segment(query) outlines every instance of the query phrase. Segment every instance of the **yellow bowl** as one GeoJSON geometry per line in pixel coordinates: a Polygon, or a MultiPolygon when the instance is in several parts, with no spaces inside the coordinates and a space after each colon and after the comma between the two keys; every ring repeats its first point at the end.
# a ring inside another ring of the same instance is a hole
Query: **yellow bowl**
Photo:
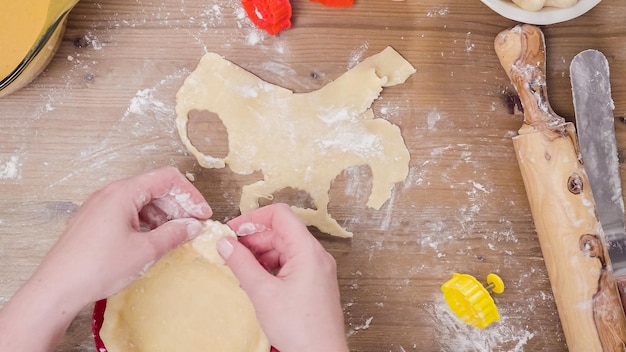
{"type": "Polygon", "coordinates": [[[6,77],[0,78],[0,97],[13,93],[29,83],[41,73],[52,59],[58,49],[64,34],[68,15],[72,7],[62,12],[41,34],[25,57],[21,61],[6,77]]]}

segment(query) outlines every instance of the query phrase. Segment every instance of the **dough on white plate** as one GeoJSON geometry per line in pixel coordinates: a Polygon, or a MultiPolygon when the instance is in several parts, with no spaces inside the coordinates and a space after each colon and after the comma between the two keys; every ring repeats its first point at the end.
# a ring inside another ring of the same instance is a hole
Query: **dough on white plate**
{"type": "Polygon", "coordinates": [[[122,291],[108,299],[100,335],[108,352],[171,352],[175,351],[214,352],[270,352],[270,345],[259,325],[254,309],[247,295],[239,286],[238,281],[217,252],[215,244],[218,239],[225,236],[235,236],[228,226],[208,220],[203,233],[192,241],[172,251],[149,268],[144,275],[122,291]]]}
{"type": "Polygon", "coordinates": [[[538,11],[547,6],[552,7],[564,8],[574,6],[579,0],[511,0],[521,8],[528,11],[538,11]]]}
{"type": "Polygon", "coordinates": [[[546,0],[546,2],[545,6],[549,6],[562,8],[571,7],[575,5],[578,1],[579,0],[546,0]]]}
{"type": "Polygon", "coordinates": [[[388,47],[381,52],[366,59],[321,89],[306,93],[298,93],[266,82],[214,53],[205,53],[196,69],[191,73],[177,93],[176,123],[183,144],[196,158],[201,166],[209,168],[222,168],[227,164],[237,174],[249,174],[261,170],[264,179],[243,187],[239,210],[243,213],[258,208],[260,198],[272,199],[274,192],[287,188],[308,192],[314,204],[314,208],[291,208],[308,225],[335,236],[348,237],[353,235],[338,224],[328,213],[329,190],[334,179],[348,167],[368,165],[372,174],[372,186],[367,205],[378,210],[389,198],[396,183],[404,181],[407,175],[410,156],[398,127],[385,119],[375,117],[371,105],[385,87],[401,84],[417,70],[392,48],[388,47]],[[200,151],[191,142],[188,132],[189,114],[193,111],[208,111],[218,116],[227,130],[229,152],[225,158],[215,158],[200,151]]]}

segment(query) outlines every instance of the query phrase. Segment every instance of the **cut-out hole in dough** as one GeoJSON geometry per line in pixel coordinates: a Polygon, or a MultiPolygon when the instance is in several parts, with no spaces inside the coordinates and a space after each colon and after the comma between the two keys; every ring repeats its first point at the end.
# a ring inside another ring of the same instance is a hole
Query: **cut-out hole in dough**
{"type": "Polygon", "coordinates": [[[243,187],[240,203],[241,213],[258,208],[260,199],[271,198],[274,193],[287,187],[307,191],[316,208],[291,207],[295,213],[308,225],[335,236],[351,237],[352,233],[345,230],[328,212],[329,190],[334,179],[344,170],[354,166],[369,165],[372,176],[372,187],[366,205],[377,210],[388,200],[396,183],[404,181],[407,175],[410,156],[398,127],[387,120],[375,117],[371,106],[385,87],[401,84],[417,70],[390,46],[381,52],[365,59],[340,77],[314,92],[297,93],[264,81],[214,53],[205,54],[197,68],[190,75],[177,93],[176,124],[183,144],[196,158],[201,166],[209,168],[224,168],[227,163],[233,172],[246,176],[260,169],[264,179],[243,187]],[[228,133],[228,155],[224,157],[203,153],[190,140],[188,133],[189,112],[194,110],[208,110],[218,114],[228,133]]]}
{"type": "Polygon", "coordinates": [[[188,113],[189,122],[187,126],[187,133],[192,143],[201,151],[207,153],[209,152],[216,157],[223,158],[228,155],[228,136],[226,128],[223,123],[218,114],[204,110],[193,110],[188,113]]]}
{"type": "Polygon", "coordinates": [[[271,199],[260,199],[259,202],[260,206],[263,206],[275,203],[284,203],[289,204],[293,206],[301,208],[305,208],[316,209],[316,205],[311,197],[306,191],[300,190],[290,187],[286,187],[276,192],[272,195],[271,199]]]}
{"type": "Polygon", "coordinates": [[[364,165],[362,166],[354,166],[346,169],[333,180],[329,193],[329,202],[328,211],[331,216],[336,219],[345,219],[350,217],[350,210],[355,209],[364,208],[372,189],[372,172],[369,166],[364,165]]]}

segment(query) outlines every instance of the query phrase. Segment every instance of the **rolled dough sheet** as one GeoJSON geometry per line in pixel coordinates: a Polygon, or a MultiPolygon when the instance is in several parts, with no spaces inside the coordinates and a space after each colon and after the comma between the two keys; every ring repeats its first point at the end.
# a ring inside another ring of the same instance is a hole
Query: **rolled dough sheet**
{"type": "Polygon", "coordinates": [[[370,107],[384,87],[401,84],[417,70],[390,46],[381,52],[366,59],[334,81],[319,90],[307,93],[295,93],[287,89],[268,83],[214,53],[205,53],[195,71],[191,73],[177,93],[176,122],[182,142],[204,168],[221,168],[228,164],[233,171],[239,174],[250,174],[258,170],[263,171],[263,180],[243,187],[240,205],[241,213],[258,208],[260,198],[271,199],[275,192],[288,187],[307,192],[314,202],[315,209],[293,208],[306,224],[318,227],[322,231],[341,237],[349,237],[353,234],[345,230],[328,214],[329,190],[333,181],[343,170],[353,166],[369,165],[372,173],[372,190],[366,205],[379,209],[389,198],[395,183],[403,181],[407,176],[410,156],[398,127],[383,119],[375,118],[370,107]],[[226,128],[228,134],[229,154],[222,159],[206,155],[195,147],[189,139],[187,127],[190,111],[210,111],[218,116],[226,128]]]}
{"type": "Polygon", "coordinates": [[[270,352],[270,346],[257,320],[254,309],[246,293],[240,288],[237,280],[216,251],[215,243],[221,237],[234,235],[230,228],[217,222],[207,221],[205,232],[192,241],[178,248],[162,258],[141,277],[121,292],[108,299],[100,335],[109,352],[162,352],[185,351],[212,352],[270,352]]]}

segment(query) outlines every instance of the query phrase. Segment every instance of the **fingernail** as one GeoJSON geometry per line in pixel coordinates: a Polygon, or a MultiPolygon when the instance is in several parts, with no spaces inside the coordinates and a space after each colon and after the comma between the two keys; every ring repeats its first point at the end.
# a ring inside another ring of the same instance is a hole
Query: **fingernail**
{"type": "Polygon", "coordinates": [[[261,232],[266,231],[267,229],[264,225],[260,224],[255,224],[250,222],[246,222],[246,223],[241,224],[237,230],[237,236],[241,237],[250,235],[261,232]]]}
{"type": "Polygon", "coordinates": [[[225,260],[227,260],[232,254],[234,250],[234,248],[232,244],[228,239],[224,237],[219,239],[216,244],[216,248],[221,257],[225,260]]]}
{"type": "Polygon", "coordinates": [[[212,215],[212,210],[208,203],[205,202],[201,204],[201,210],[202,214],[208,217],[211,217],[212,215]]]}
{"type": "Polygon", "coordinates": [[[204,228],[201,222],[200,222],[196,220],[189,220],[186,227],[187,231],[187,239],[190,240],[198,236],[202,232],[204,228]]]}

